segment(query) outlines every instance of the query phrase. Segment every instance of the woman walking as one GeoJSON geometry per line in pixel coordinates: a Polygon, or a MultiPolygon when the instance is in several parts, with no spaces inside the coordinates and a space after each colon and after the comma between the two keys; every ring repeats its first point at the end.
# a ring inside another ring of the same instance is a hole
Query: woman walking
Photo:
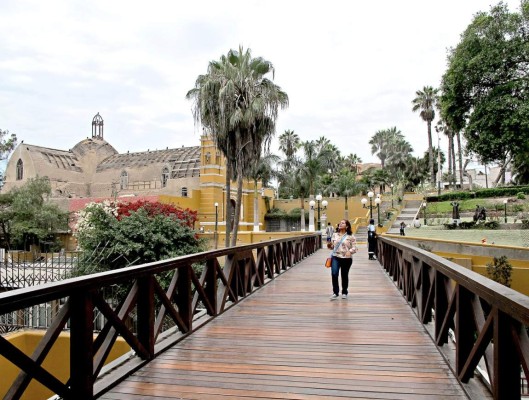
{"type": "Polygon", "coordinates": [[[348,276],[350,268],[352,264],[352,255],[357,252],[356,245],[356,240],[351,230],[351,223],[347,220],[343,220],[339,223],[337,231],[332,235],[332,243],[333,249],[331,271],[333,293],[330,299],[335,300],[339,298],[340,291],[339,278],[341,274],[342,295],[342,299],[347,299],[348,294],[349,276],[348,276]]]}

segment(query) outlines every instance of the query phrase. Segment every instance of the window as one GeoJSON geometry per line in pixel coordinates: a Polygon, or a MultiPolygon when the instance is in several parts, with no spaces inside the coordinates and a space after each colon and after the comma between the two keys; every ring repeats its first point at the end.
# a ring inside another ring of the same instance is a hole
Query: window
{"type": "Polygon", "coordinates": [[[182,197],[188,197],[188,192],[187,187],[182,187],[181,192],[182,197]]]}
{"type": "Polygon", "coordinates": [[[125,171],[124,170],[121,174],[120,181],[120,189],[127,189],[128,187],[128,173],[125,171]]]}
{"type": "Polygon", "coordinates": [[[22,180],[23,178],[23,163],[21,159],[19,159],[16,166],[16,180],[22,180]]]}
{"type": "Polygon", "coordinates": [[[167,167],[164,167],[162,171],[162,187],[166,187],[167,186],[167,182],[169,178],[169,171],[167,167]]]}

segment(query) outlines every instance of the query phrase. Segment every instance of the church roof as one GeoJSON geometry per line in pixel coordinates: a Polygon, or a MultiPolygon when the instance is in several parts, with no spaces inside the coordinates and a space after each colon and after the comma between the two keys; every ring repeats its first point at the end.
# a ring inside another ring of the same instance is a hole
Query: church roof
{"type": "Polygon", "coordinates": [[[27,151],[31,153],[34,159],[40,159],[53,166],[59,169],[79,172],[83,172],[82,167],[76,155],[70,151],[61,150],[44,147],[28,144],[23,144],[22,142],[21,146],[25,146],[27,151]]]}
{"type": "Polygon", "coordinates": [[[111,169],[135,168],[146,167],[152,164],[165,165],[168,167],[171,173],[171,178],[192,177],[199,175],[200,165],[200,156],[201,150],[199,145],[192,147],[188,147],[132,153],[120,154],[116,154],[109,157],[102,161],[97,167],[96,172],[99,173],[111,169]]]}

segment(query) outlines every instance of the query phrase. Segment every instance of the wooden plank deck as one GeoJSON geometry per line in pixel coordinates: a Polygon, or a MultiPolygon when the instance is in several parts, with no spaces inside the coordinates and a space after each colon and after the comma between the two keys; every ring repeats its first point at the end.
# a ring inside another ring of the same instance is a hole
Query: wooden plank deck
{"type": "Polygon", "coordinates": [[[368,261],[366,246],[361,245],[350,273],[349,299],[330,301],[331,288],[330,271],[322,266],[329,252],[323,249],[302,262],[161,355],[100,398],[107,399],[347,399],[464,399],[468,398],[428,335],[394,285],[376,261],[368,261]]]}

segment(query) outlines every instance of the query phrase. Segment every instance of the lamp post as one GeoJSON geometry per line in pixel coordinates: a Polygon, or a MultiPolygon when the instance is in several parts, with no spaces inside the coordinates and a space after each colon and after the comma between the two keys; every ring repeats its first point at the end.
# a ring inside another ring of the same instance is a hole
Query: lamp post
{"type": "Polygon", "coordinates": [[[422,205],[423,209],[424,223],[425,227],[427,225],[426,210],[427,203],[425,202],[423,202],[422,205]]]}
{"type": "Polygon", "coordinates": [[[318,231],[322,230],[321,229],[320,211],[320,203],[322,199],[322,195],[320,194],[319,193],[316,197],[317,205],[317,209],[318,227],[318,231]]]}
{"type": "Polygon", "coordinates": [[[369,191],[367,195],[368,195],[369,201],[369,206],[367,206],[367,202],[368,200],[366,198],[362,198],[361,202],[363,206],[363,208],[369,208],[370,212],[370,219],[373,219],[373,208],[378,206],[380,202],[380,198],[378,195],[377,198],[375,200],[376,206],[373,206],[373,202],[374,192],[370,191],[369,191]]]}
{"type": "Polygon", "coordinates": [[[218,204],[219,206],[218,202],[216,202],[214,203],[215,209],[215,248],[216,250],[218,247],[218,204]]]}
{"type": "Polygon", "coordinates": [[[380,205],[381,201],[380,194],[378,194],[375,200],[378,216],[378,220],[377,221],[379,226],[382,226],[380,222],[380,205]]]}
{"type": "Polygon", "coordinates": [[[391,206],[393,209],[394,205],[394,197],[393,199],[394,193],[394,184],[392,183],[390,184],[391,190],[391,206]]]}
{"type": "Polygon", "coordinates": [[[505,199],[503,200],[504,208],[504,222],[507,223],[507,199],[505,199]]]}
{"type": "MultiPolygon", "coordinates": [[[[322,204],[322,210],[326,210],[328,205],[328,201],[327,200],[323,200],[321,204],[322,204]]],[[[326,214],[325,212],[322,216],[323,226],[325,229],[325,224],[327,217],[326,219],[326,214]]],[[[321,227],[320,228],[321,230],[321,227]]]]}

